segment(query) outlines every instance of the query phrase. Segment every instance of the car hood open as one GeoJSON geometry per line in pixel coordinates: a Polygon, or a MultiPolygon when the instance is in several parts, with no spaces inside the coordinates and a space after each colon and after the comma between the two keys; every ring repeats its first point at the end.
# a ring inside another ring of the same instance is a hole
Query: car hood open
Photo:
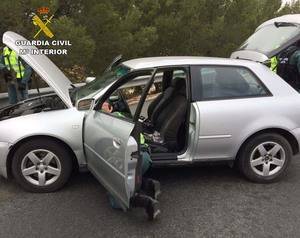
{"type": "Polygon", "coordinates": [[[11,49],[15,51],[27,64],[31,66],[34,71],[52,88],[68,107],[73,107],[69,94],[69,90],[72,86],[71,82],[64,74],[47,56],[39,54],[40,55],[26,54],[19,54],[20,51],[27,49],[31,50],[38,49],[34,46],[28,46],[16,45],[16,41],[28,41],[20,35],[10,31],[8,31],[3,34],[3,40],[2,38],[3,43],[11,49]]]}

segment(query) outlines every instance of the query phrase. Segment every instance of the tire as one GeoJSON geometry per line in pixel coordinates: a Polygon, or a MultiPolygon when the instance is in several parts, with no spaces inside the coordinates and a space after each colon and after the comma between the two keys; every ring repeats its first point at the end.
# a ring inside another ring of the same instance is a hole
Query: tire
{"type": "Polygon", "coordinates": [[[30,192],[41,193],[47,193],[56,191],[64,186],[71,174],[72,170],[72,159],[70,154],[64,146],[62,146],[56,141],[49,139],[35,139],[24,143],[15,152],[12,162],[12,173],[14,178],[21,187],[30,192]]]}
{"type": "Polygon", "coordinates": [[[241,172],[251,181],[259,183],[269,183],[277,181],[284,176],[287,171],[288,165],[290,162],[293,155],[291,146],[287,140],[282,136],[278,134],[272,133],[267,133],[256,136],[248,141],[248,142],[241,150],[240,155],[238,159],[238,165],[241,172]]]}

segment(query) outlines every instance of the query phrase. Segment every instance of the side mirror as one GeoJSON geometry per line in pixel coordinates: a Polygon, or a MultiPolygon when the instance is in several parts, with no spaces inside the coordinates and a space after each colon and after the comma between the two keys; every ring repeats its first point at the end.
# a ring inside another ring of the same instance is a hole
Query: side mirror
{"type": "Polygon", "coordinates": [[[95,77],[87,77],[85,81],[86,85],[87,84],[95,80],[97,78],[95,77]]]}
{"type": "Polygon", "coordinates": [[[83,100],[79,100],[76,104],[76,106],[77,110],[82,111],[88,110],[91,109],[91,108],[94,104],[94,99],[81,99],[83,100]]]}

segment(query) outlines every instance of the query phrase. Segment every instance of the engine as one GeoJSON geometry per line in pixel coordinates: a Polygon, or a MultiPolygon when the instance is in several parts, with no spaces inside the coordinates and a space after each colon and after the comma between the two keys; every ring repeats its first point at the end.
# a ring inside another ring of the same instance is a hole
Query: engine
{"type": "Polygon", "coordinates": [[[44,111],[48,111],[64,109],[66,108],[65,104],[62,101],[57,95],[53,94],[49,95],[26,100],[17,104],[0,109],[0,121],[12,118],[30,114],[38,113],[44,111]]]}

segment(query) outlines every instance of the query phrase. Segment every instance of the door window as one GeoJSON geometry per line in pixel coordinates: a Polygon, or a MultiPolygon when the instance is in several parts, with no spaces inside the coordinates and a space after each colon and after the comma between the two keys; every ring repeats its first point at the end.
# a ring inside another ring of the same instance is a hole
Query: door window
{"type": "Polygon", "coordinates": [[[168,81],[166,87],[175,87],[173,84],[181,79],[185,79],[187,76],[185,71],[181,69],[169,70],[171,69],[166,70],[162,69],[156,72],[154,79],[148,91],[145,93],[145,88],[149,82],[151,75],[151,71],[144,75],[135,76],[122,85],[115,89],[113,93],[110,94],[102,105],[99,105],[98,110],[112,115],[118,117],[123,118],[131,121],[136,113],[137,107],[144,92],[145,94],[145,100],[142,106],[141,111],[139,115],[141,119],[145,119],[149,118],[149,114],[153,108],[158,103],[158,99],[161,99],[162,93],[165,90],[163,86],[163,81],[168,81]]]}
{"type": "Polygon", "coordinates": [[[221,99],[240,98],[245,97],[264,96],[268,95],[268,91],[251,71],[246,68],[242,67],[211,66],[204,67],[199,67],[198,74],[198,79],[200,76],[202,87],[202,100],[221,99]]]}
{"type": "Polygon", "coordinates": [[[100,107],[99,109],[103,112],[113,115],[113,116],[129,120],[132,120],[136,112],[138,104],[140,100],[144,90],[149,81],[151,77],[151,74],[147,74],[138,76],[132,78],[128,81],[117,88],[100,107]]]}

